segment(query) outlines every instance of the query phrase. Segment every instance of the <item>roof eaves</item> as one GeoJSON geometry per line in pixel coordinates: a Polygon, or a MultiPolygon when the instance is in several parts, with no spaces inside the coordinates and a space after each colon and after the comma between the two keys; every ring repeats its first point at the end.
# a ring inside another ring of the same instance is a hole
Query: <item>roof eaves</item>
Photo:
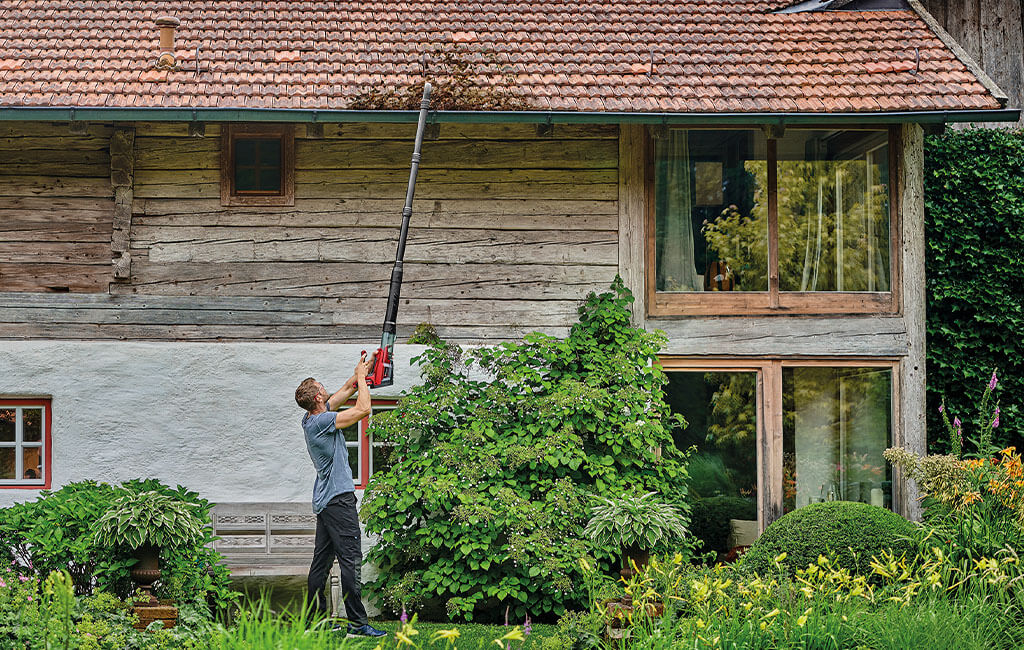
{"type": "Polygon", "coordinates": [[[918,0],[908,0],[908,4],[928,26],[933,32],[954,54],[1004,108],[1008,101],[1008,95],[989,77],[978,63],[963,48],[935,19],[918,0]]]}

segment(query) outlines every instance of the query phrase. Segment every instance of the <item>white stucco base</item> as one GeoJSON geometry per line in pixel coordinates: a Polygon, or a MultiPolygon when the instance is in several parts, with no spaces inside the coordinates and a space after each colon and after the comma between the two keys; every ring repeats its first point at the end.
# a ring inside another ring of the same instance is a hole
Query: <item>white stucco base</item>
{"type": "MultiPolygon", "coordinates": [[[[301,411],[294,401],[294,390],[302,379],[313,375],[332,391],[350,376],[364,346],[343,344],[227,343],[26,342],[0,341],[0,397],[50,396],[52,402],[52,489],[70,482],[88,479],[114,483],[134,478],[156,478],[168,484],[186,486],[212,501],[303,502],[310,500],[314,476],[299,426],[301,411]]],[[[423,346],[396,346],[396,385],[372,392],[375,398],[395,397],[419,381],[418,369],[409,367],[409,359],[422,351],[423,346]]],[[[35,498],[39,491],[0,488],[0,507],[35,498]]]]}

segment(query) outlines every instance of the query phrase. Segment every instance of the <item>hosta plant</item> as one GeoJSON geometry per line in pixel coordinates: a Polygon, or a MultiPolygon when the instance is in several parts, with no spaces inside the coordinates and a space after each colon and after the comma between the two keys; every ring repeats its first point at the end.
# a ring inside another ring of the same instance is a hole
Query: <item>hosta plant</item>
{"type": "Polygon", "coordinates": [[[147,491],[136,493],[129,492],[115,499],[109,508],[96,523],[96,541],[103,546],[136,549],[148,544],[161,548],[180,548],[192,545],[203,536],[203,522],[196,516],[190,504],[156,491],[147,491]]]}
{"type": "Polygon", "coordinates": [[[686,521],[676,508],[670,504],[658,500],[656,492],[648,492],[642,495],[628,494],[612,498],[597,496],[599,504],[592,509],[592,516],[585,529],[585,534],[599,546],[620,546],[626,549],[653,551],[664,547],[673,542],[682,542],[687,535],[686,521]]]}

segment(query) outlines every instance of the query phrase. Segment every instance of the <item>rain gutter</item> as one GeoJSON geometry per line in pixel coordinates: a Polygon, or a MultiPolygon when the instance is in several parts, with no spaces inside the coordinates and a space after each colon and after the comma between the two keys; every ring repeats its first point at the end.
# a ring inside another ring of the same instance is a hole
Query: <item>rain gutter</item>
{"type": "MultiPolygon", "coordinates": [[[[428,121],[437,123],[621,124],[708,125],[751,124],[802,125],[849,123],[868,124],[976,122],[1017,122],[1020,118],[1020,109],[995,110],[922,111],[842,113],[678,113],[531,111],[433,111],[428,121]]],[[[107,122],[250,122],[339,123],[375,122],[384,123],[415,123],[418,117],[418,111],[386,111],[226,108],[0,107],[0,121],[107,122]]]]}

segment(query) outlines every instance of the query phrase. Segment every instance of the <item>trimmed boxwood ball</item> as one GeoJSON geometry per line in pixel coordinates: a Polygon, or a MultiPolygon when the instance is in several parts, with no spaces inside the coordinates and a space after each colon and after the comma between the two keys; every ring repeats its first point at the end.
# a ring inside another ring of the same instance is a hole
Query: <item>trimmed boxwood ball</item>
{"type": "Polygon", "coordinates": [[[792,576],[796,570],[817,562],[819,555],[831,555],[839,560],[840,565],[856,573],[868,575],[872,556],[879,557],[884,550],[890,550],[898,557],[904,553],[909,558],[917,554],[917,546],[912,540],[916,526],[899,515],[883,508],[864,503],[836,501],[811,504],[789,513],[772,523],[743,557],[743,565],[760,574],[775,572],[774,558],[784,552],[788,555],[782,563],[783,570],[792,576]]]}
{"type": "Polygon", "coordinates": [[[756,505],[752,499],[732,496],[717,496],[695,501],[692,508],[690,528],[692,535],[702,542],[701,552],[713,551],[725,554],[730,550],[728,540],[731,532],[730,519],[751,520],[756,519],[756,505]]]}

